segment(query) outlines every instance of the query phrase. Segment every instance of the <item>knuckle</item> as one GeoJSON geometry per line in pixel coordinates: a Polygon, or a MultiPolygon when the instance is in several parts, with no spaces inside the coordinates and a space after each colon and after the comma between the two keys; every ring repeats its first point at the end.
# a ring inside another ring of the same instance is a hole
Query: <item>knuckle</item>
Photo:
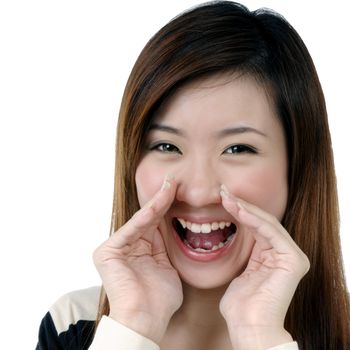
{"type": "Polygon", "coordinates": [[[305,273],[303,274],[305,274],[310,270],[311,264],[309,259],[306,255],[306,254],[303,253],[304,266],[305,270],[304,269],[305,273]]]}
{"type": "Polygon", "coordinates": [[[92,256],[93,261],[95,265],[99,265],[98,264],[100,260],[100,247],[99,247],[93,251],[92,256]]]}
{"type": "Polygon", "coordinates": [[[310,262],[307,256],[302,251],[299,255],[298,253],[298,263],[299,269],[298,269],[301,275],[302,276],[306,275],[310,268],[310,262]]]}
{"type": "Polygon", "coordinates": [[[93,262],[96,267],[98,267],[102,264],[104,255],[105,255],[105,244],[107,243],[103,243],[93,251],[92,256],[93,262]]]}

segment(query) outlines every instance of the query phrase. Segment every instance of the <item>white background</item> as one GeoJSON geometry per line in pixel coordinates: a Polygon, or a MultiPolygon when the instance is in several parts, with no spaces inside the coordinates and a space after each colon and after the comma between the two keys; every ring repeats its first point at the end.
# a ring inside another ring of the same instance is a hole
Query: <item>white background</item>
{"type": "MultiPolygon", "coordinates": [[[[114,1],[40,0],[24,1],[9,0],[0,2],[0,220],[1,316],[2,344],[8,349],[27,349],[34,348],[41,319],[55,300],[65,292],[101,283],[91,260],[92,251],[108,236],[113,192],[115,129],[119,105],[126,80],[140,51],[152,35],[173,17],[199,1],[114,1]]],[[[349,212],[350,179],[348,143],[349,93],[349,65],[348,17],[344,2],[308,1],[248,1],[244,2],[251,10],[263,6],[272,8],[283,14],[299,32],[311,52],[325,92],[334,147],[342,220],[341,233],[348,283],[350,276],[350,218],[349,212]]]]}

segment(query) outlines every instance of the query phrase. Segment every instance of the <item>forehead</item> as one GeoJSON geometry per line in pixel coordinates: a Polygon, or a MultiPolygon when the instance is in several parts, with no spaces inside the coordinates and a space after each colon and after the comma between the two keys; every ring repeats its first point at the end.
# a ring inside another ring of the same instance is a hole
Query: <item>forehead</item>
{"type": "Polygon", "coordinates": [[[252,77],[247,75],[229,74],[225,74],[215,75],[189,82],[178,89],[170,96],[163,103],[155,114],[154,119],[154,123],[167,123],[179,125],[184,124],[184,125],[191,124],[191,121],[198,124],[199,120],[201,125],[215,121],[219,124],[240,123],[252,123],[256,126],[273,123],[277,121],[274,104],[267,87],[252,77]]]}

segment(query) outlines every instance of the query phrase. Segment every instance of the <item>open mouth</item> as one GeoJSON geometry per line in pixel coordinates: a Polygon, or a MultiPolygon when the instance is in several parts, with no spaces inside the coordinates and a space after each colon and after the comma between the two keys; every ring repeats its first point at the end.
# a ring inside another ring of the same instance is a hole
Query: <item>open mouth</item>
{"type": "Polygon", "coordinates": [[[235,224],[231,222],[224,222],[224,221],[200,224],[195,223],[191,223],[180,218],[174,218],[172,222],[173,226],[181,240],[187,247],[196,252],[207,253],[218,250],[226,246],[233,238],[237,230],[237,228],[235,224]]]}

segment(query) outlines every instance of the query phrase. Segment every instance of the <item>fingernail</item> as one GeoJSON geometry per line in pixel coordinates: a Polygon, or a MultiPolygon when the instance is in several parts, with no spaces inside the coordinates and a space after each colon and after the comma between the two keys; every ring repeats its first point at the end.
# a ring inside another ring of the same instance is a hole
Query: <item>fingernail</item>
{"type": "Polygon", "coordinates": [[[246,207],[239,201],[237,201],[237,205],[240,209],[245,210],[246,210],[246,207]]]}
{"type": "Polygon", "coordinates": [[[170,187],[170,182],[169,182],[165,180],[162,185],[161,190],[162,191],[163,191],[170,187]]]}
{"type": "Polygon", "coordinates": [[[174,178],[175,177],[171,174],[167,174],[164,179],[164,181],[161,188],[161,191],[163,191],[168,188],[170,188],[170,184],[171,182],[174,178]]]}
{"type": "Polygon", "coordinates": [[[168,173],[165,177],[165,181],[167,181],[172,182],[170,181],[174,180],[174,175],[170,173],[168,173]]]}
{"type": "Polygon", "coordinates": [[[222,184],[220,188],[221,188],[220,192],[221,196],[225,197],[237,203],[237,204],[240,208],[245,209],[245,207],[241,204],[241,200],[234,195],[235,194],[230,193],[227,187],[223,184],[222,184]]]}
{"type": "Polygon", "coordinates": [[[227,198],[231,198],[231,196],[227,188],[223,183],[220,188],[220,195],[227,198]]]}

